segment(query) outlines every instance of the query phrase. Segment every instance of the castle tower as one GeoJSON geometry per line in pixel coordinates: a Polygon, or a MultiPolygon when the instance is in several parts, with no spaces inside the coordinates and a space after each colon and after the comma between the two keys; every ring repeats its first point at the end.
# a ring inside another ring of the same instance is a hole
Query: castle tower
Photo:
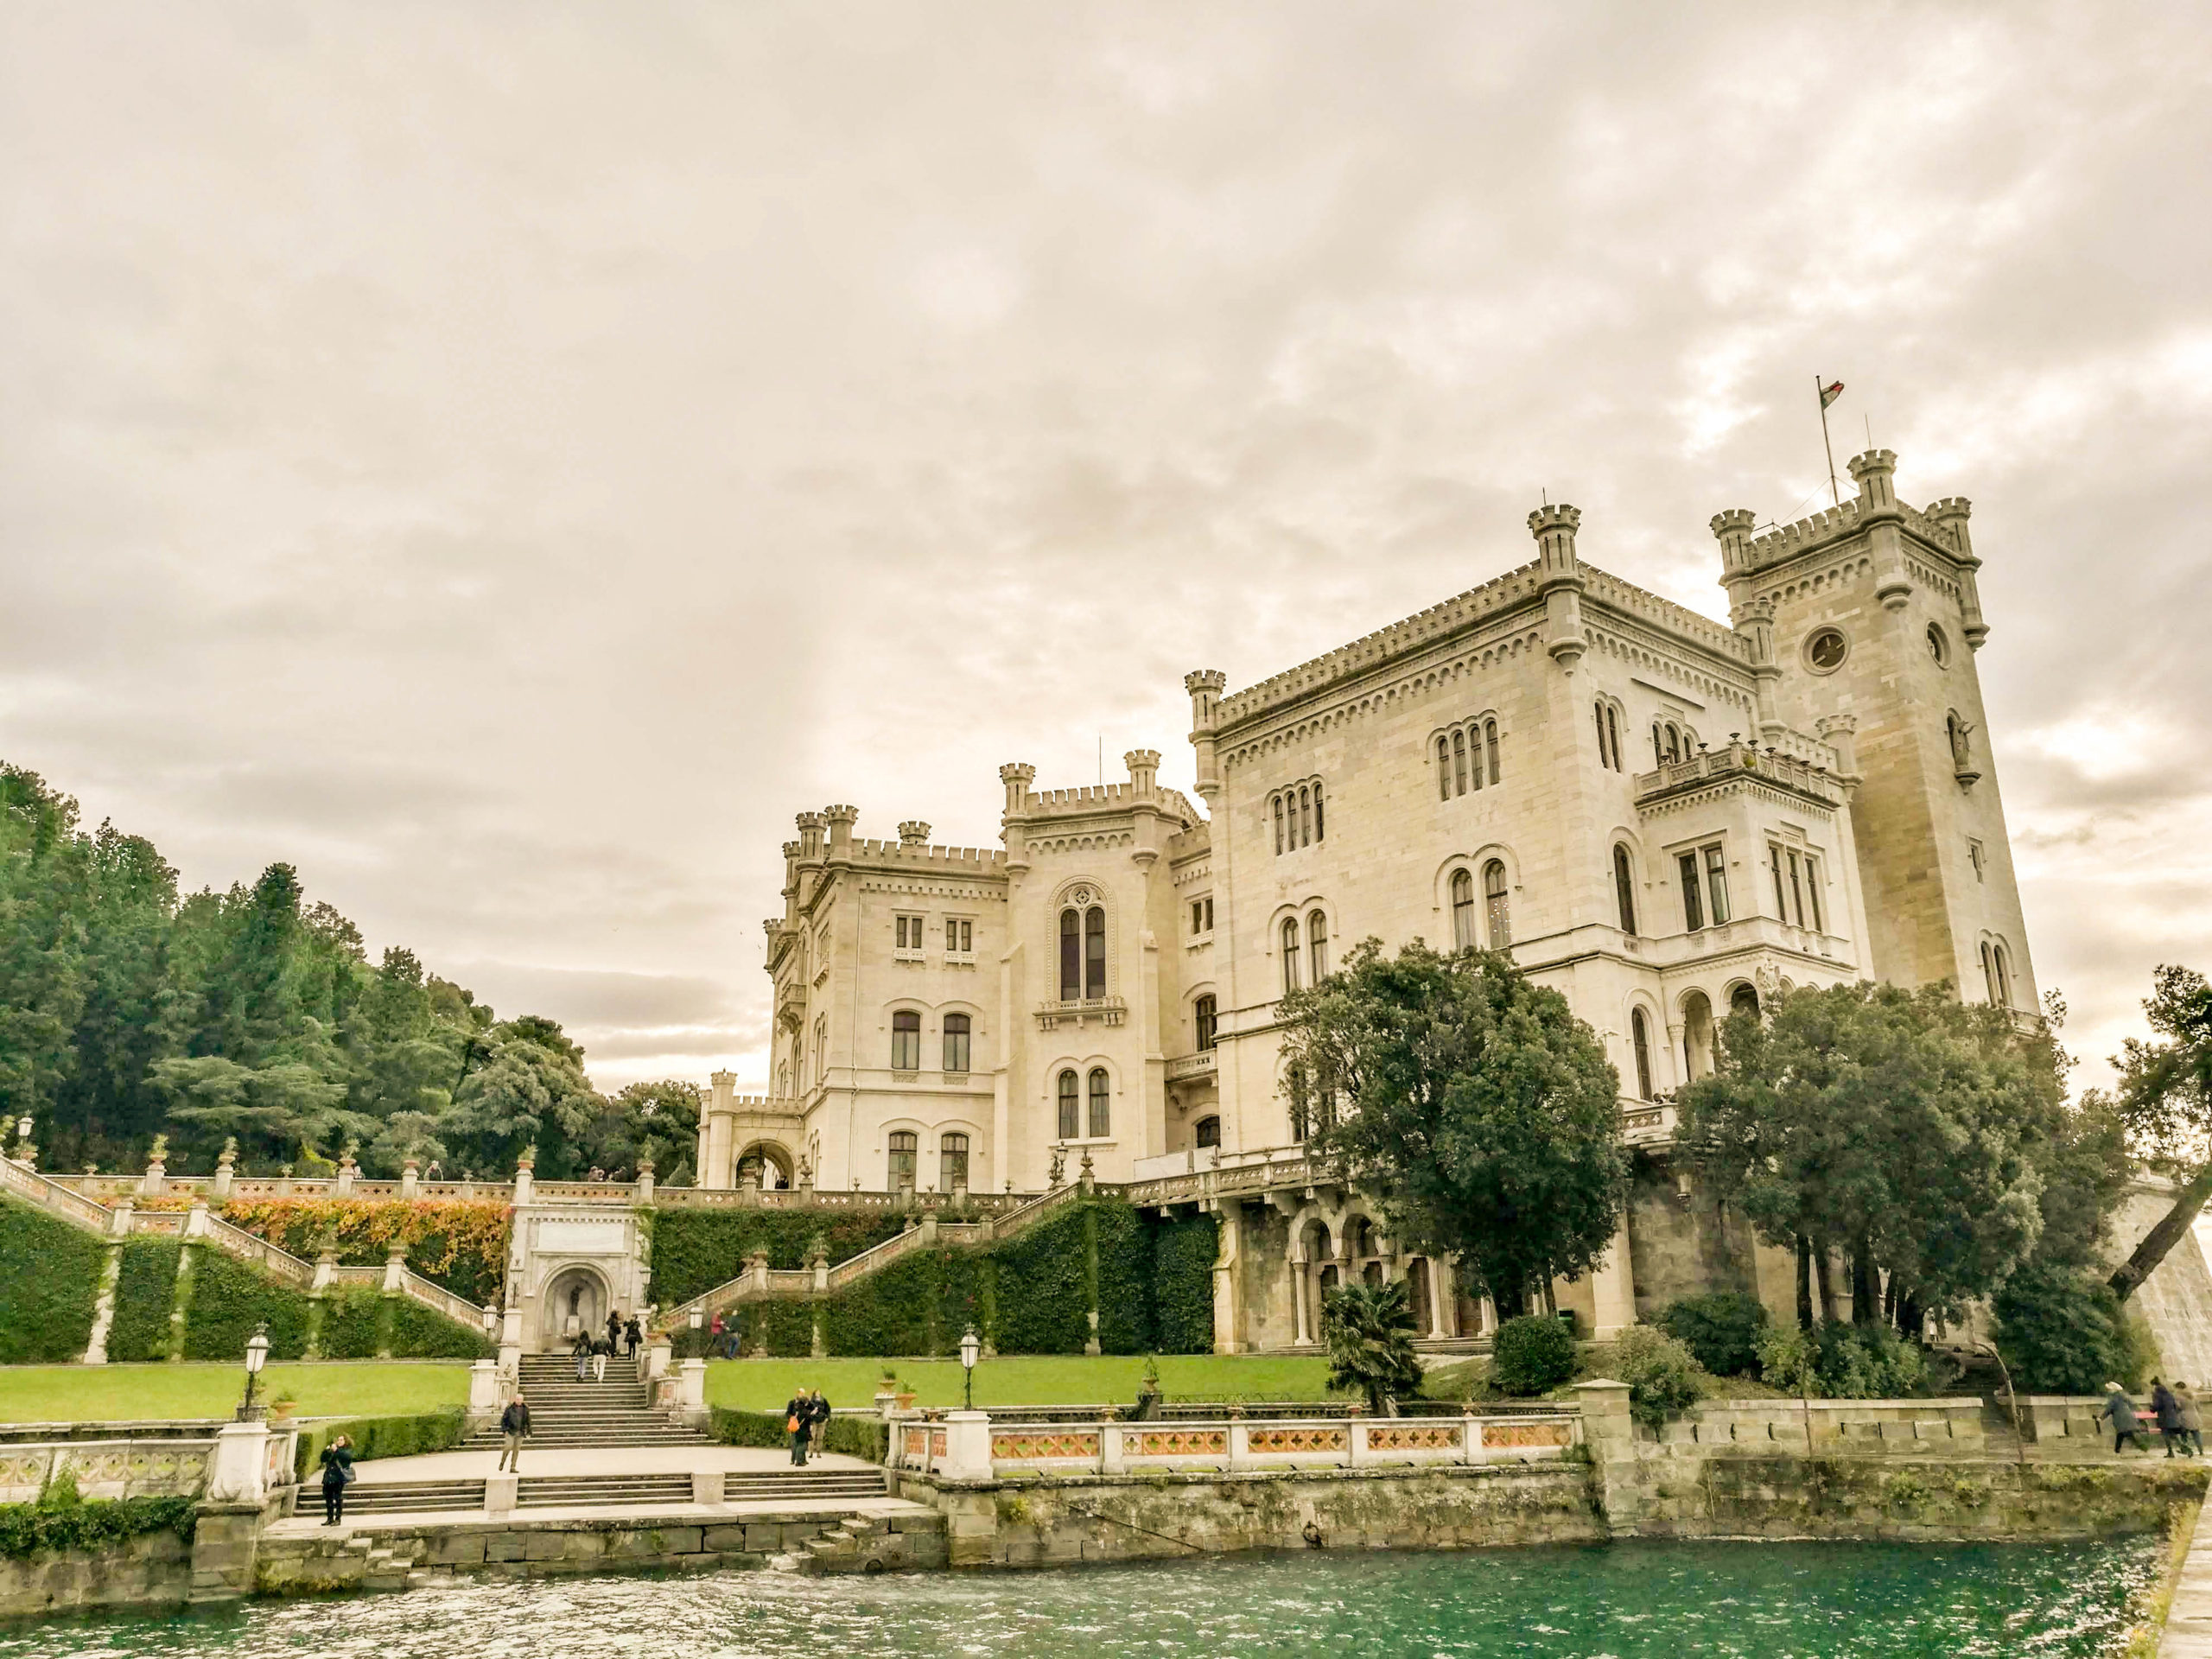
{"type": "Polygon", "coordinates": [[[1580,514],[1572,505],[1548,505],[1530,513],[1528,523],[1539,547],[1538,588],[1546,598],[1548,652],[1570,674],[1588,648],[1580,612],[1580,598],[1586,584],[1577,554],[1575,541],[1580,514]]]}
{"type": "Polygon", "coordinates": [[[1999,1000],[2025,1014],[2037,1010],[2037,995],[1976,669],[1975,651],[1986,637],[1962,499],[1946,499],[1922,514],[1897,499],[1894,453],[1872,449],[1850,461],[1858,497],[1805,521],[1752,537],[1750,513],[1732,511],[1713,519],[1735,626],[1748,638],[1759,683],[1761,740],[1818,731],[1830,744],[1840,772],[1856,774],[1853,816],[1873,976],[1910,986],[1949,980],[1967,1001],[1999,1000]]]}

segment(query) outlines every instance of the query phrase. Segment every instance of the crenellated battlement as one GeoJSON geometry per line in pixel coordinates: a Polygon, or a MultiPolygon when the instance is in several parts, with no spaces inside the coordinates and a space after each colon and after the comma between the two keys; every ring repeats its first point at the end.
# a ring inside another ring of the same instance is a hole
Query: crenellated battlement
{"type": "Polygon", "coordinates": [[[1156,785],[1141,795],[1133,783],[1121,783],[1032,791],[1026,797],[1024,817],[1033,823],[1040,819],[1059,817],[1077,817],[1105,811],[1124,811],[1141,803],[1157,807],[1164,816],[1195,822],[1199,817],[1189,799],[1176,789],[1156,785]]]}
{"type": "Polygon", "coordinates": [[[1740,661],[1749,660],[1749,645],[1732,630],[1699,613],[1639,588],[1597,568],[1586,564],[1586,595],[1615,609],[1637,615],[1669,631],[1691,638],[1718,654],[1740,661]]]}
{"type": "MultiPolygon", "coordinates": [[[[1856,533],[1862,528],[1862,500],[1851,497],[1840,505],[1787,525],[1778,526],[1749,540],[1745,571],[1776,563],[1856,533]]],[[[1917,536],[1934,545],[1960,552],[1961,538],[1957,527],[1971,510],[1964,498],[1947,498],[1931,504],[1924,512],[1900,502],[1885,512],[1893,514],[1917,536]]]]}
{"type": "Polygon", "coordinates": [[[995,874],[1002,870],[1005,855],[1002,849],[936,845],[911,841],[886,841],[870,838],[854,842],[855,860],[911,868],[938,869],[952,874],[995,874]]]}

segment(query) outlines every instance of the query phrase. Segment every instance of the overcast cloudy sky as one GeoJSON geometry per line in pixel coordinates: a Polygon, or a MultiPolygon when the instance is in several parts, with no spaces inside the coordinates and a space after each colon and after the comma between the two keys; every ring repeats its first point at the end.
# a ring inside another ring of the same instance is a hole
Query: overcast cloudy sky
{"type": "Polygon", "coordinates": [[[281,857],[382,946],[403,942],[508,1012],[545,1011],[582,1038],[601,1084],[726,1065],[765,1077],[762,939],[794,810],[851,800],[867,835],[919,817],[945,842],[994,842],[1001,761],[1033,760],[1044,785],[1085,782],[1141,744],[1187,785],[1185,669],[1212,664],[1243,684],[1522,563],[1540,491],[1582,505],[1586,557],[1718,616],[1712,512],[1802,513],[1826,486],[1811,377],[1844,378],[1837,448],[1893,447],[1908,499],[1969,494],[1993,635],[1980,660],[2042,983],[2069,997],[2077,1050],[2109,1053],[2161,960],[2212,964],[2212,674],[2205,665],[2212,402],[2212,26],[2201,5],[1727,7],[1308,4],[246,4],[17,2],[0,9],[0,751],[159,844],[192,886],[244,880],[281,857]]]}

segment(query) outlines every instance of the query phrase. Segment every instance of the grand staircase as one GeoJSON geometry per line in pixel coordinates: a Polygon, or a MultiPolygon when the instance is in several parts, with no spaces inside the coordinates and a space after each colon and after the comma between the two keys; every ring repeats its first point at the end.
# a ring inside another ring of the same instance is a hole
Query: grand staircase
{"type": "MultiPolygon", "coordinates": [[[[609,1357],[605,1380],[577,1382],[574,1358],[563,1355],[534,1355],[521,1357],[519,1383],[531,1416],[532,1433],[524,1452],[569,1447],[621,1447],[707,1443],[705,1432],[671,1421],[652,1408],[650,1388],[641,1376],[643,1357],[609,1357]]],[[[496,1421],[476,1430],[467,1443],[469,1446],[498,1446],[502,1439],[496,1421]]]]}

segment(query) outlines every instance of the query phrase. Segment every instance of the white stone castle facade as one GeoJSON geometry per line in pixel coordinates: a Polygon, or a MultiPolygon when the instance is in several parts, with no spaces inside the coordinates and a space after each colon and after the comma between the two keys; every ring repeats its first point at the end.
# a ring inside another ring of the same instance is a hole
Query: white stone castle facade
{"type": "MultiPolygon", "coordinates": [[[[1217,671],[1189,674],[1198,804],[1156,782],[1157,753],[1131,752],[1126,784],[1039,790],[1030,766],[1006,765],[1001,848],[933,847],[924,823],[900,824],[897,840],[859,839],[851,806],[802,813],[785,856],[785,912],[766,922],[775,1016],[770,1096],[740,1099],[720,1075],[700,1133],[701,1184],[1035,1192],[1086,1159],[1100,1181],[1128,1182],[1255,1159],[1300,1141],[1281,1064],[1276,1001],[1364,937],[1503,948],[1601,1034],[1620,1075],[1625,1128],[1663,1155],[1674,1121],[1665,1097],[1710,1064],[1715,1019],[1796,983],[1946,981],[2031,1016],[2037,999],[1975,665],[1986,634],[1963,499],[1909,508],[1893,493],[1894,455],[1875,450],[1850,463],[1859,495],[1836,510],[1760,536],[1740,510],[1713,519],[1732,626],[1723,626],[1584,563],[1573,506],[1532,512],[1536,557],[1466,593],[1255,685],[1230,693],[1217,671]]],[[[1230,1349],[1310,1343],[1315,1294],[1336,1275],[1414,1276],[1417,1309],[1434,1337],[1472,1336],[1487,1313],[1455,1291],[1447,1265],[1405,1262],[1349,1194],[1304,1192],[1224,1206],[1217,1345],[1230,1349]]],[[[1733,1281],[1787,1306],[1789,1269],[1672,1179],[1645,1180],[1608,1268],[1557,1294],[1602,1333],[1685,1290],[1733,1281]]]]}

